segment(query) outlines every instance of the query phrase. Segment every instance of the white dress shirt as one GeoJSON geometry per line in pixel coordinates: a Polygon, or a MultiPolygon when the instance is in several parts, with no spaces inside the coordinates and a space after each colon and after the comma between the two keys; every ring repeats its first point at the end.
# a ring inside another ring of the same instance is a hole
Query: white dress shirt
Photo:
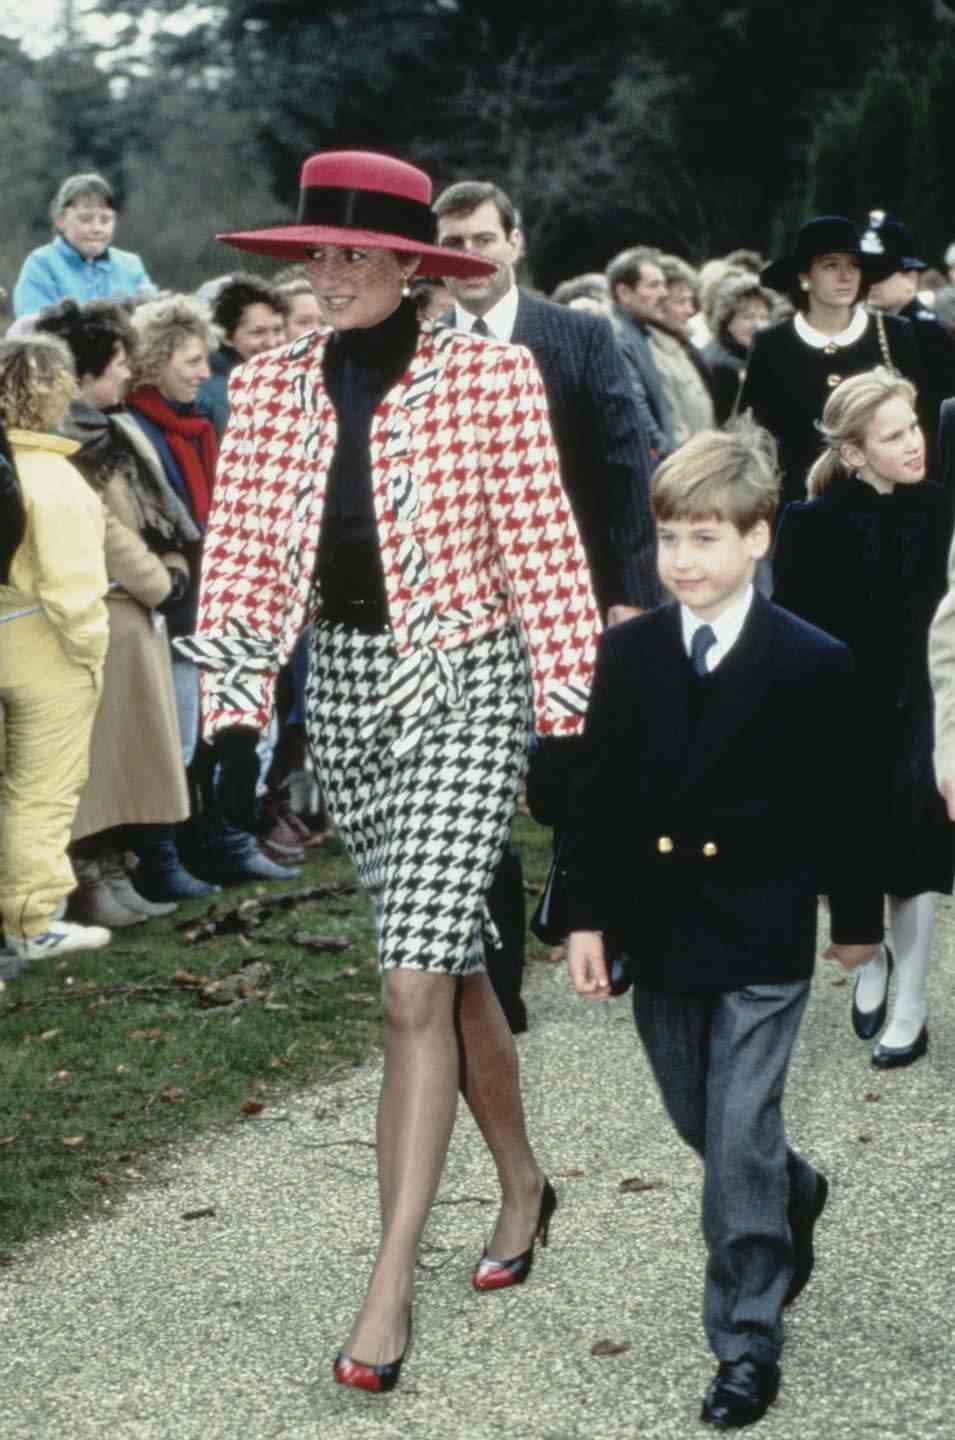
{"type": "Polygon", "coordinates": [[[709,625],[716,637],[716,642],[706,654],[705,661],[708,672],[712,672],[727,655],[739,637],[750,609],[754,592],[752,584],[748,584],[741,594],[717,619],[709,620],[697,616],[684,604],[680,605],[683,639],[687,655],[691,655],[691,646],[695,632],[704,625],[709,625]]]}
{"type": "MultiPolygon", "coordinates": [[[[520,293],[516,285],[512,285],[506,293],[483,317],[491,337],[504,341],[510,341],[515,326],[520,293]]],[[[455,301],[454,311],[456,328],[470,332],[479,317],[465,310],[455,301]]]]}

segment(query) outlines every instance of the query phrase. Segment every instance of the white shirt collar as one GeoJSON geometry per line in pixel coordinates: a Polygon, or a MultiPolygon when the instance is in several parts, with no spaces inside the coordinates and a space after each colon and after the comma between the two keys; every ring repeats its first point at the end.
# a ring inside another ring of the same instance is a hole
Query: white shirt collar
{"type": "MultiPolygon", "coordinates": [[[[505,341],[510,341],[515,326],[519,299],[519,291],[517,285],[512,285],[506,293],[483,317],[492,337],[505,341]]],[[[465,310],[455,301],[455,327],[470,332],[478,317],[465,310]]]]}
{"type": "Polygon", "coordinates": [[[843,331],[833,335],[824,334],[810,325],[803,314],[797,313],[794,318],[794,326],[797,334],[803,342],[815,349],[824,349],[831,345],[842,348],[854,343],[862,337],[869,323],[869,316],[864,306],[859,305],[856,309],[849,324],[843,331]]]}
{"type": "Polygon", "coordinates": [[[680,605],[683,640],[687,655],[691,653],[692,639],[697,629],[706,624],[710,626],[716,637],[716,644],[707,652],[706,661],[708,671],[712,672],[726,656],[738,639],[744,625],[752,603],[754,592],[753,584],[748,584],[737,600],[713,621],[698,617],[684,604],[680,605]]]}

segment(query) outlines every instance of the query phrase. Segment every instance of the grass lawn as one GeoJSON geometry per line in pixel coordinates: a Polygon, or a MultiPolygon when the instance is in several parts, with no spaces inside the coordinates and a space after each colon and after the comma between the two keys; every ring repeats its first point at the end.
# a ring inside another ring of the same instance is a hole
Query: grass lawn
{"type": "MultiPolygon", "coordinates": [[[[0,1262],[10,1263],[10,1248],[89,1215],[107,1198],[114,1204],[129,1187],[144,1182],[163,1147],[230,1123],[250,1123],[285,1090],[331,1080],[364,1060],[380,1043],[379,983],[374,961],[374,930],[369,900],[353,885],[352,869],[337,841],[313,853],[300,879],[286,885],[237,887],[209,901],[191,901],[170,918],[116,932],[110,947],[28,966],[0,997],[0,1262]],[[276,897],[326,887],[330,890],[287,906],[275,904],[276,897]],[[203,935],[199,924],[211,913],[214,920],[230,912],[221,934],[203,935]],[[324,952],[319,946],[323,940],[347,941],[347,948],[324,952]]],[[[538,890],[549,866],[550,834],[521,816],[514,835],[523,853],[527,888],[538,890]]],[[[544,959],[548,952],[529,936],[528,959],[544,959]]]]}

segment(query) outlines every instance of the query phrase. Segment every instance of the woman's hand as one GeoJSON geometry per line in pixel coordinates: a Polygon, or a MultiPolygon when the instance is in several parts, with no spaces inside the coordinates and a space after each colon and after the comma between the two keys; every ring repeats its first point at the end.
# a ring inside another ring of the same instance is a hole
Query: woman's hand
{"type": "Polygon", "coordinates": [[[600,932],[574,931],[569,935],[567,959],[568,970],[577,994],[585,998],[604,1000],[608,998],[610,991],[607,973],[603,937],[600,932]]]}

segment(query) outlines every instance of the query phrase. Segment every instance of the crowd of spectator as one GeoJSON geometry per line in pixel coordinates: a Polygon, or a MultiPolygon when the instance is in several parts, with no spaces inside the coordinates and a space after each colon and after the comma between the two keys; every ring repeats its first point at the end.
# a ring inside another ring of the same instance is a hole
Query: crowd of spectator
{"type": "MultiPolygon", "coordinates": [[[[267,745],[203,740],[199,671],[172,643],[195,626],[204,533],[215,483],[218,449],[229,420],[229,375],[260,352],[295,343],[322,324],[319,305],[303,266],[291,265],[269,278],[239,270],[213,277],[192,296],[158,286],[141,258],[114,245],[117,218],[112,187],[104,176],[87,172],[64,179],[51,203],[52,239],[27,256],[12,291],[13,316],[0,355],[0,411],[9,443],[0,459],[6,532],[0,551],[0,688],[5,726],[0,824],[0,904],[7,946],[19,958],[106,942],[110,930],[167,913],[179,902],[236,881],[289,879],[326,832],[322,816],[305,824],[292,806],[292,785],[308,769],[303,710],[310,655],[306,630],[281,676],[273,733],[267,745]]],[[[885,362],[914,382],[931,460],[943,400],[955,391],[955,244],[944,255],[946,274],[929,270],[904,224],[875,210],[858,225],[843,217],[820,217],[802,228],[791,253],[768,265],[758,253],[742,248],[699,264],[639,243],[610,258],[604,271],[564,278],[550,300],[606,326],[634,404],[647,476],[694,435],[732,422],[748,409],[779,445],[786,500],[799,500],[820,445],[818,425],[828,393],[846,376],[885,362]]],[[[432,278],[412,283],[421,319],[459,324],[467,294],[432,278]]],[[[497,187],[485,187],[502,251],[484,250],[512,274],[524,251],[517,209],[502,210],[497,187]]],[[[579,494],[572,496],[605,618],[614,618],[597,559],[607,521],[579,494]]]]}

